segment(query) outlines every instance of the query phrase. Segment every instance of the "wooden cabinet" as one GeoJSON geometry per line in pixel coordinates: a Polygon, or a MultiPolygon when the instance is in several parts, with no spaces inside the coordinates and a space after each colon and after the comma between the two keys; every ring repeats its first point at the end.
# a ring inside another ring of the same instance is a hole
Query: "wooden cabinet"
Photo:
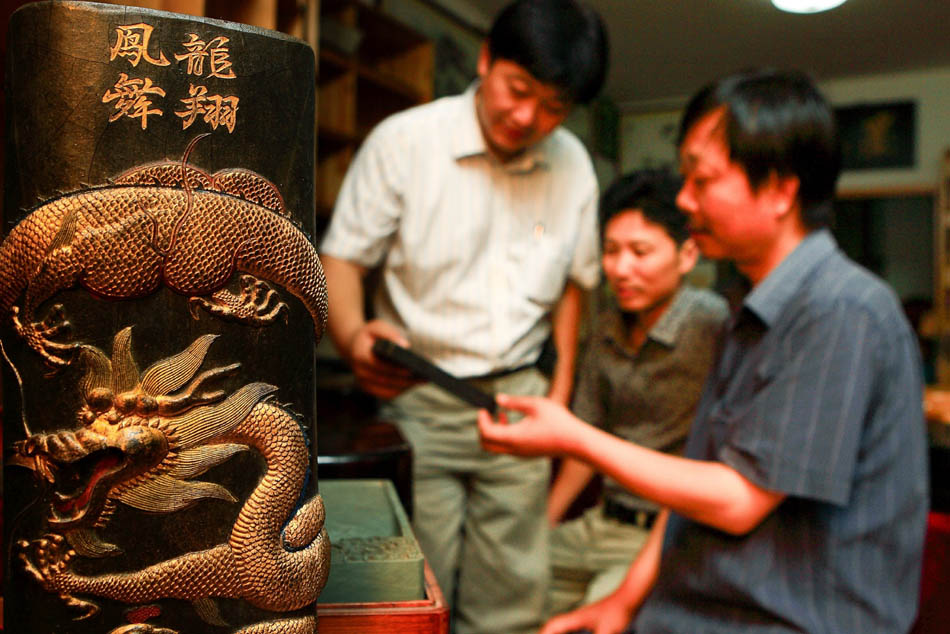
{"type": "Polygon", "coordinates": [[[317,209],[318,221],[328,218],[348,166],[358,146],[373,127],[388,115],[432,99],[433,44],[420,34],[374,7],[355,0],[323,0],[321,8],[318,77],[318,136],[317,209]]]}

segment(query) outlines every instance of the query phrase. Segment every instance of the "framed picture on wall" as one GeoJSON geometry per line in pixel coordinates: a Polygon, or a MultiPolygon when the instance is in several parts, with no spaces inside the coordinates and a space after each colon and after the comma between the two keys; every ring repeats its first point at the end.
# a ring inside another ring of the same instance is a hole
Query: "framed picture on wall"
{"type": "Polygon", "coordinates": [[[916,103],[909,101],[875,104],[864,104],[838,108],[835,112],[842,144],[842,166],[844,170],[853,170],[883,168],[907,168],[914,167],[916,160],[916,103]]]}

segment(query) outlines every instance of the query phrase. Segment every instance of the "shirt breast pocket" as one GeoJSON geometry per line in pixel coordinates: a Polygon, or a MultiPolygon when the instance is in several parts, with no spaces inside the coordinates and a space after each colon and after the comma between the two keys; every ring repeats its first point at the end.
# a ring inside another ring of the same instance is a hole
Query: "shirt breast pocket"
{"type": "Polygon", "coordinates": [[[552,305],[561,297],[570,264],[570,256],[556,239],[546,236],[542,236],[531,241],[516,258],[519,264],[514,271],[518,284],[525,296],[536,303],[546,306],[552,305]]]}
{"type": "Polygon", "coordinates": [[[765,431],[770,420],[760,420],[760,417],[771,418],[774,393],[773,384],[778,368],[770,358],[756,361],[753,368],[740,368],[721,384],[727,389],[721,394],[708,414],[718,444],[724,443],[729,437],[729,443],[740,447],[753,454],[760,454],[764,448],[763,444],[770,447],[772,440],[765,431]]]}

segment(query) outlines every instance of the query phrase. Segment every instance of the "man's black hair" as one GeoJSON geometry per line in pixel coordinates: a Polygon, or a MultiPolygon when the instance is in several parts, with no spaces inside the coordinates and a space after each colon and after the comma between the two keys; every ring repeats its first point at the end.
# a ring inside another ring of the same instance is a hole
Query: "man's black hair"
{"type": "Polygon", "coordinates": [[[681,180],[667,169],[645,169],[632,172],[617,179],[602,195],[599,208],[599,221],[602,241],[608,222],[619,213],[629,210],[639,210],[645,219],[662,227],[678,246],[689,237],[688,218],[676,205],[675,200],[681,185],[681,180]]]}
{"type": "Polygon", "coordinates": [[[516,0],[501,11],[495,20],[488,36],[488,45],[492,62],[502,58],[524,67],[536,80],[559,87],[572,103],[588,103],[598,94],[604,81],[608,59],[608,46],[606,32],[600,16],[591,8],[579,0],[516,0]]]}
{"type": "Polygon", "coordinates": [[[802,209],[802,221],[810,230],[827,225],[831,218],[831,204],[840,170],[840,149],[834,115],[831,107],[808,76],[800,72],[769,69],[756,69],[741,72],[718,80],[701,89],[689,102],[680,124],[678,146],[682,143],[689,130],[704,115],[721,108],[724,114],[722,132],[731,160],[743,168],[753,189],[762,185],[773,171],[779,176],[796,176],[799,180],[799,199],[802,209]]]}

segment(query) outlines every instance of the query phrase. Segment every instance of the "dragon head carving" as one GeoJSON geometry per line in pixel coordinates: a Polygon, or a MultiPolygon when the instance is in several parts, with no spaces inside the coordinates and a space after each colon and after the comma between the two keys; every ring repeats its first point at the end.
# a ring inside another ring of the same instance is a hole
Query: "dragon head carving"
{"type": "Polygon", "coordinates": [[[83,373],[78,385],[84,401],[78,413],[79,428],[47,434],[35,434],[14,445],[18,462],[31,467],[55,487],[48,520],[53,529],[64,532],[103,527],[111,515],[116,501],[150,512],[173,512],[208,497],[236,501],[229,491],[214,483],[189,480],[247,448],[242,444],[208,441],[228,431],[245,416],[250,407],[275,388],[262,383],[248,385],[228,397],[222,390],[202,391],[208,380],[234,372],[240,364],[216,368],[197,374],[215,335],[201,336],[179,354],[160,360],[140,374],[131,353],[131,327],[116,334],[111,359],[96,347],[84,346],[78,351],[83,373]]]}

